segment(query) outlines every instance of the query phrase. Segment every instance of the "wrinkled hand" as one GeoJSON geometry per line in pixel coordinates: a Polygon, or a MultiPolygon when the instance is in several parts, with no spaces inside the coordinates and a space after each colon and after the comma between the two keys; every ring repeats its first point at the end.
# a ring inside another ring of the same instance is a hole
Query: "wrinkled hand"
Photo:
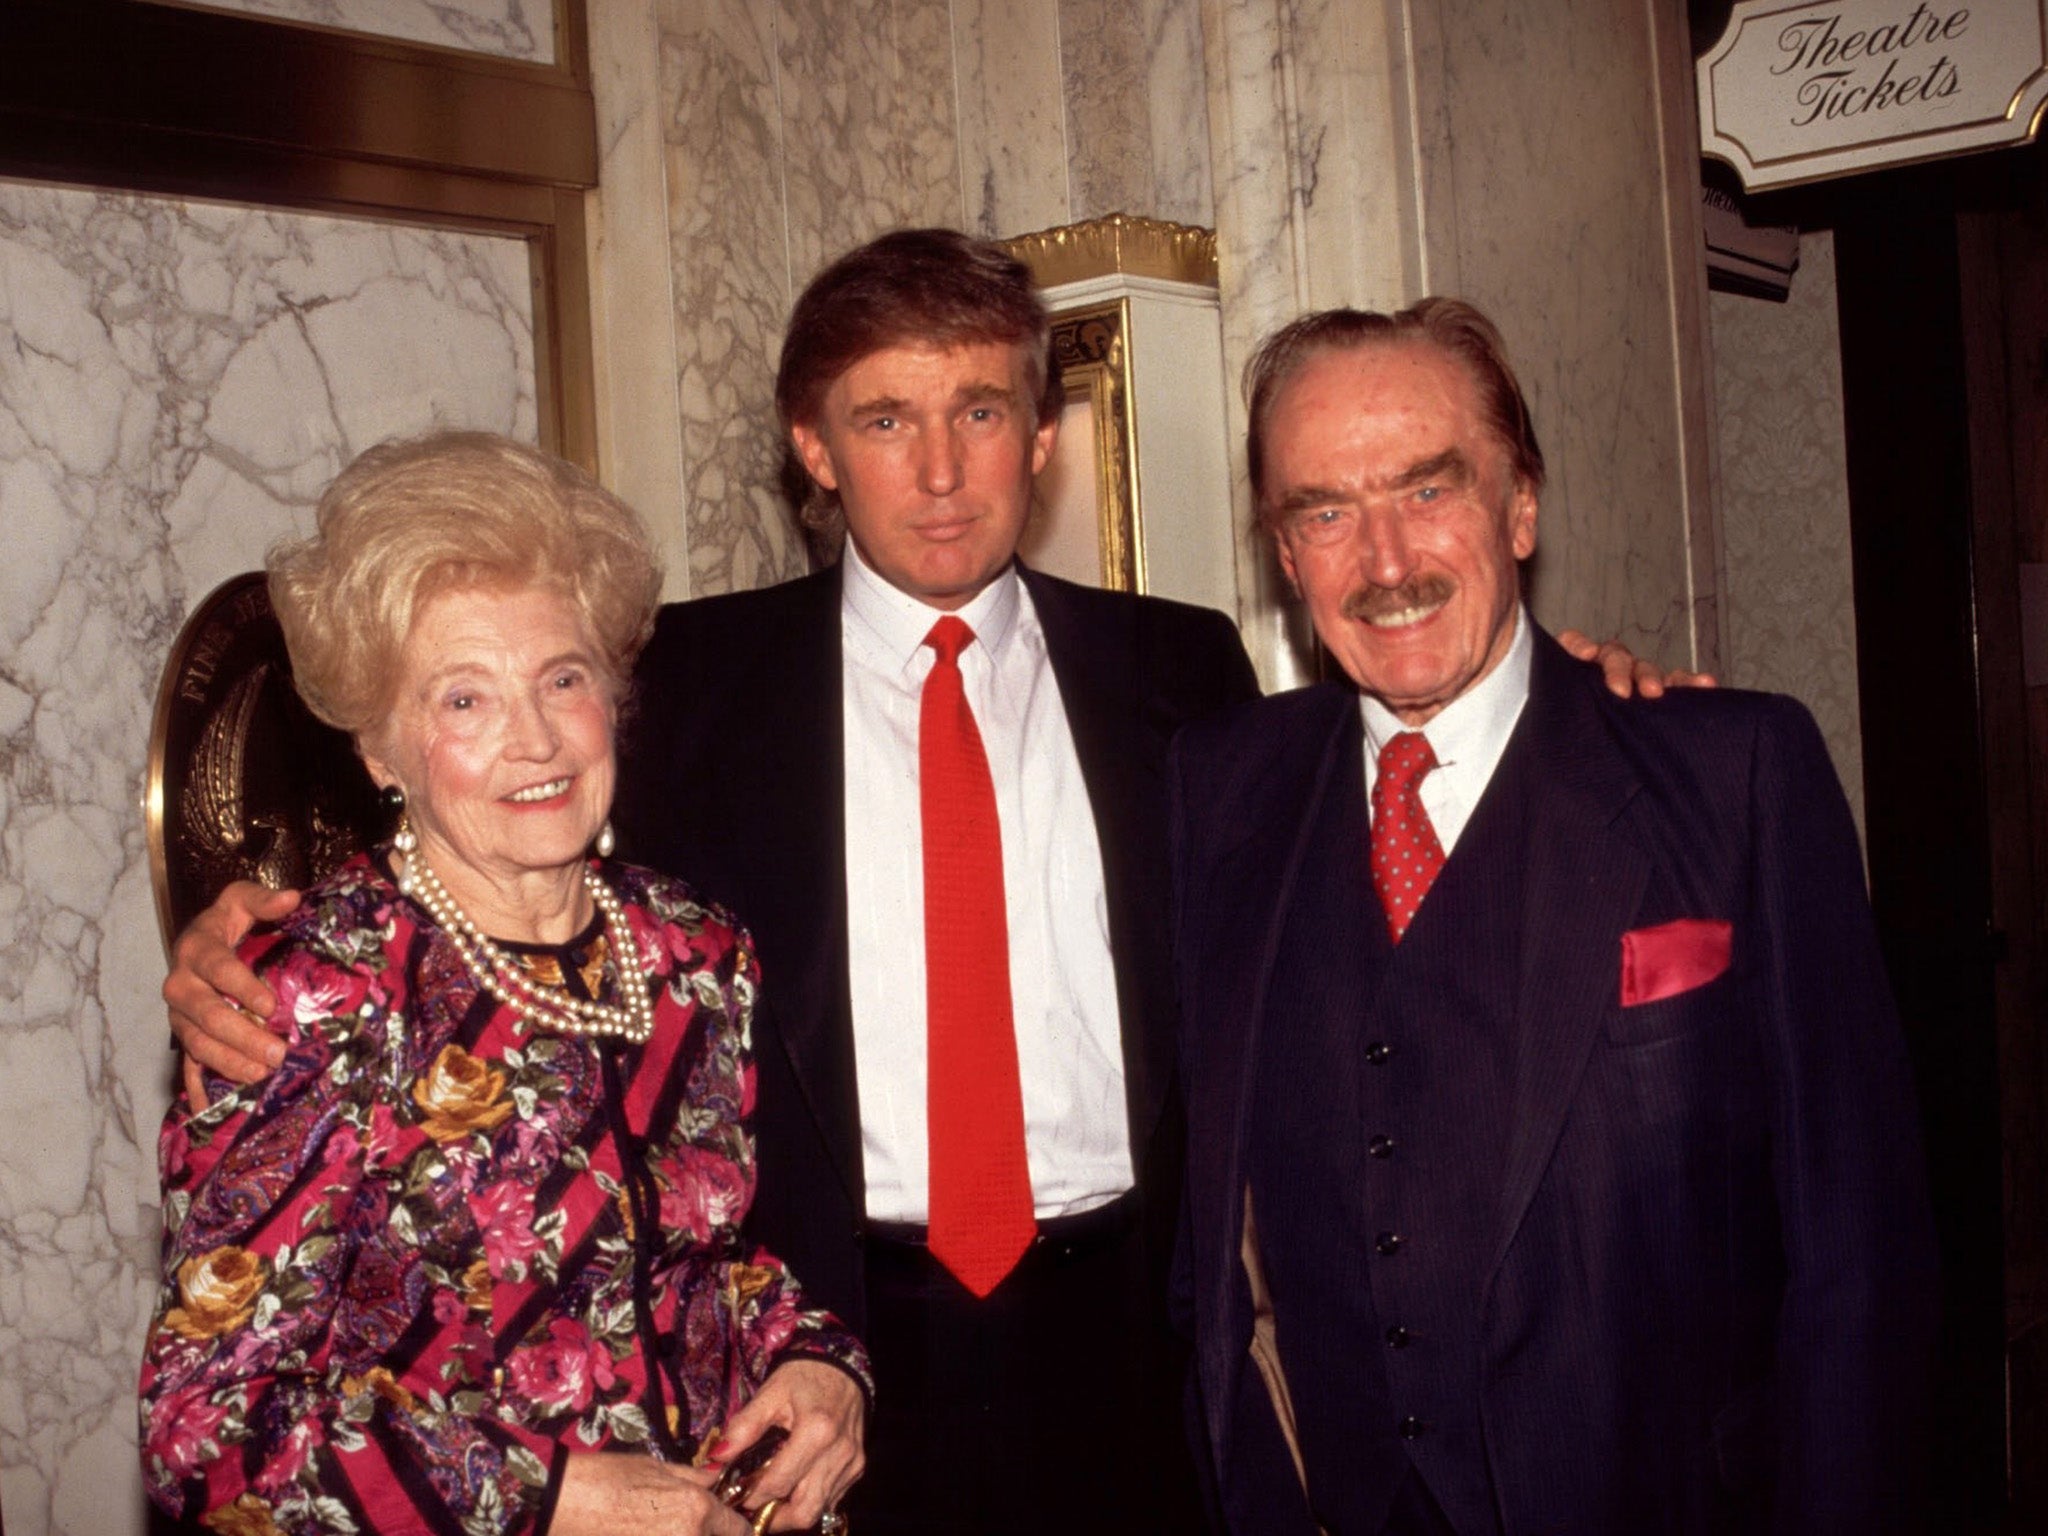
{"type": "Polygon", "coordinates": [[[1637,695],[1649,700],[1661,697],[1667,688],[1698,687],[1712,688],[1718,685],[1714,675],[1681,669],[1665,670],[1653,661],[1637,657],[1617,639],[1599,643],[1579,631],[1568,629],[1557,634],[1558,641],[1571,656],[1582,661],[1597,661],[1602,669],[1606,685],[1617,697],[1626,698],[1637,695]]]}
{"type": "Polygon", "coordinates": [[[663,1464],[639,1455],[581,1452],[569,1456],[549,1529],[550,1536],[619,1536],[627,1531],[652,1536],[748,1536],[750,1521],[719,1503],[711,1494],[715,1471],[663,1464]]]}
{"type": "Polygon", "coordinates": [[[278,921],[297,907],[300,895],[293,890],[274,891],[253,882],[236,881],[227,886],[213,904],[192,921],[172,946],[173,967],[162,988],[173,1034],[185,1054],[183,1073],[188,1102],[195,1111],[206,1107],[202,1068],[210,1069],[231,1080],[245,1083],[259,1081],[282,1062],[286,1048],[264,1023],[276,1006],[276,997],[237,956],[234,948],[258,921],[278,921]]]}
{"type": "Polygon", "coordinates": [[[747,1504],[757,1510],[771,1497],[785,1501],[770,1522],[770,1530],[806,1530],[815,1526],[827,1509],[834,1509],[865,1468],[862,1440],[865,1400],[854,1380],[838,1368],[815,1361],[790,1360],[772,1370],[758,1393],[727,1424],[723,1440],[713,1446],[712,1454],[719,1462],[733,1460],[773,1424],[789,1430],[789,1439],[754,1481],[747,1504]]]}

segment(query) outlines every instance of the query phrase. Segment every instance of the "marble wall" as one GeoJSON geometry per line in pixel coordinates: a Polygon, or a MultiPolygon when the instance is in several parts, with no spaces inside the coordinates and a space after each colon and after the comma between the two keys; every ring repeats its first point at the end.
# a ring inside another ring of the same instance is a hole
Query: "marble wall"
{"type": "MultiPolygon", "coordinates": [[[[772,379],[783,319],[795,292],[831,257],[893,226],[940,223],[1003,236],[1125,209],[1200,223],[1211,217],[1207,134],[1201,118],[1200,7],[1181,0],[648,0],[593,13],[593,58],[611,54],[612,40],[640,32],[649,7],[657,60],[658,170],[635,150],[635,185],[659,188],[666,221],[681,448],[675,545],[687,554],[676,596],[742,588],[799,573],[806,558],[775,491],[780,445],[771,425],[772,379]]],[[[621,125],[620,144],[630,144],[641,116],[629,67],[598,79],[599,115],[621,125]]],[[[628,327],[601,325],[599,347],[616,360],[650,345],[628,327]]],[[[601,214],[614,230],[623,214],[614,201],[601,214]]]]}
{"type": "Polygon", "coordinates": [[[188,607],[227,575],[253,567],[274,538],[307,527],[318,490],[353,453],[387,436],[443,422],[536,436],[529,260],[522,241],[0,182],[0,495],[8,536],[0,571],[0,1171],[0,1504],[11,1536],[127,1536],[144,1528],[133,1433],[135,1372],[154,1282],[157,1217],[154,1135],[172,1084],[159,986],[162,967],[139,808],[157,674],[188,607]]]}
{"type": "MultiPolygon", "coordinates": [[[[440,45],[536,63],[551,63],[556,58],[554,0],[201,0],[211,8],[357,31],[406,41],[440,45]]],[[[611,0],[591,0],[600,7],[611,0]]]]}
{"type": "Polygon", "coordinates": [[[1844,419],[1832,235],[1804,234],[1790,299],[1782,304],[1718,292],[1711,296],[1715,403],[1720,445],[1719,491],[1725,555],[1726,679],[1735,685],[1791,693],[1814,711],[1861,827],[1863,788],[1844,419]]]}
{"type": "Polygon", "coordinates": [[[1570,6],[1531,6],[1516,0],[1442,0],[1415,7],[1414,62],[1424,286],[1469,297],[1500,322],[1532,406],[1547,462],[1533,603],[1543,621],[1622,635],[1637,650],[1674,662],[1715,667],[1720,653],[1702,230],[1699,223],[1689,35],[1682,7],[1651,0],[1582,0],[1570,6]]]}
{"type": "MultiPolygon", "coordinates": [[[[1001,236],[1122,210],[1215,226],[1221,250],[1225,368],[1233,380],[1258,335],[1310,305],[1396,306],[1431,290],[1461,290],[1499,314],[1524,364],[1555,466],[1536,603],[1544,617],[1620,633],[1671,661],[1720,657],[1720,544],[1706,488],[1716,426],[1692,185],[1691,105],[1682,10],[1673,0],[1587,0],[1569,7],[1456,0],[591,0],[588,10],[604,179],[589,219],[604,473],[651,516],[671,557],[671,596],[727,590],[795,574],[805,561],[775,493],[770,381],[789,299],[826,258],[891,226],[941,222],[1001,236]]],[[[0,184],[0,491],[12,542],[0,575],[0,1276],[0,1495],[15,1536],[134,1531],[131,1383],[155,1224],[149,1137],[170,1084],[155,988],[160,969],[136,807],[153,676],[189,602],[292,525],[346,454],[380,436],[442,418],[534,432],[525,252],[514,243],[0,184]]],[[[1756,355],[1826,345],[1816,284],[1780,313],[1714,311],[1726,464],[1805,463],[1826,413],[1783,442],[1756,355]]],[[[1814,694],[1815,683],[1772,675],[1816,590],[1775,587],[1782,519],[1821,508],[1779,506],[1763,473],[1734,487],[1732,675],[1814,694]]],[[[400,0],[245,0],[244,8],[347,26],[417,11],[462,47],[544,48],[546,0],[476,0],[460,10],[400,0]]],[[[1237,613],[1269,686],[1295,681],[1302,666],[1265,552],[1247,533],[1237,552],[1237,613]]]]}
{"type": "MultiPolygon", "coordinates": [[[[673,507],[674,595],[728,590],[796,574],[805,556],[772,487],[780,451],[768,404],[782,318],[795,292],[828,257],[891,226],[936,221],[1001,236],[1121,210],[1215,226],[1220,248],[1233,438],[1243,429],[1234,380],[1259,336],[1308,306],[1397,306],[1430,291],[1462,291],[1498,314],[1525,366],[1554,465],[1535,600],[1543,618],[1619,635],[1663,659],[1713,665],[1719,653],[1718,558],[1707,480],[1711,446],[1687,40],[1681,9],[1663,0],[1592,0],[1567,8],[1496,0],[621,0],[593,14],[593,32],[652,32],[658,108],[630,100],[631,68],[599,75],[599,111],[638,152],[629,185],[657,191],[667,236],[672,333],[655,348],[643,327],[600,325],[600,352],[623,373],[672,372],[681,430],[649,453],[676,461],[673,507]]],[[[1302,676],[1297,619],[1249,525],[1238,444],[1237,612],[1267,684],[1279,687],[1302,676]]],[[[600,214],[610,228],[656,215],[613,199],[600,214]]]]}

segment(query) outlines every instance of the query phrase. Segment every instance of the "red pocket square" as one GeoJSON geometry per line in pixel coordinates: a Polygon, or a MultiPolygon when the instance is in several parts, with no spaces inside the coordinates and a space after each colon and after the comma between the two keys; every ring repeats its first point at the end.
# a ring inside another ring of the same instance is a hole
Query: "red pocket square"
{"type": "Polygon", "coordinates": [[[1625,1007],[1658,1001],[1707,984],[1728,968],[1732,946],[1732,924],[1724,920],[1682,919],[1625,933],[1622,937],[1621,1004],[1625,1007]]]}

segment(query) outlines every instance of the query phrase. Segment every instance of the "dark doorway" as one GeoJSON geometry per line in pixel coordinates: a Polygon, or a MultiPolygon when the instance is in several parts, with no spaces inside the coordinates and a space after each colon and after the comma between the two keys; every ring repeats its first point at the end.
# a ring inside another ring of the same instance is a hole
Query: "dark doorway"
{"type": "Polygon", "coordinates": [[[2048,1000],[2044,905],[2048,879],[2048,675],[2027,679],[2023,663],[2022,571],[2048,560],[2048,146],[2033,146],[1748,199],[1754,220],[1833,229],[1839,300],[1871,895],[1918,1074],[1945,1276],[1942,1376],[1930,1410],[1932,1530],[1959,1534],[2043,1529],[2048,1519],[2048,1000]]]}

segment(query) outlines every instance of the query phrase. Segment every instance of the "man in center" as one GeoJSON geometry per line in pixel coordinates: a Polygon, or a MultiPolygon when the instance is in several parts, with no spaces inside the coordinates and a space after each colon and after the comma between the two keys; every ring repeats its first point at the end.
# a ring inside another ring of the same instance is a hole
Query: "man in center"
{"type": "Polygon", "coordinates": [[[789,584],[667,608],[639,669],[643,699],[619,804],[623,845],[654,866],[682,870],[747,916],[769,968],[756,1027],[760,1069],[758,1233],[871,1343],[881,1381],[864,1482],[848,1505],[858,1530],[1184,1529],[1195,1509],[1179,1414],[1179,1364],[1160,1305],[1179,1191],[1163,811],[1165,748],[1178,725],[1257,691],[1234,626],[1213,611],[1074,586],[1018,567],[1014,554],[1057,428],[1060,388],[1048,365],[1048,325],[1024,269],[995,246],[947,231],[904,231],[860,247],[818,275],[795,305],[777,379],[777,409],[811,483],[811,525],[844,519],[840,565],[789,584]]]}

